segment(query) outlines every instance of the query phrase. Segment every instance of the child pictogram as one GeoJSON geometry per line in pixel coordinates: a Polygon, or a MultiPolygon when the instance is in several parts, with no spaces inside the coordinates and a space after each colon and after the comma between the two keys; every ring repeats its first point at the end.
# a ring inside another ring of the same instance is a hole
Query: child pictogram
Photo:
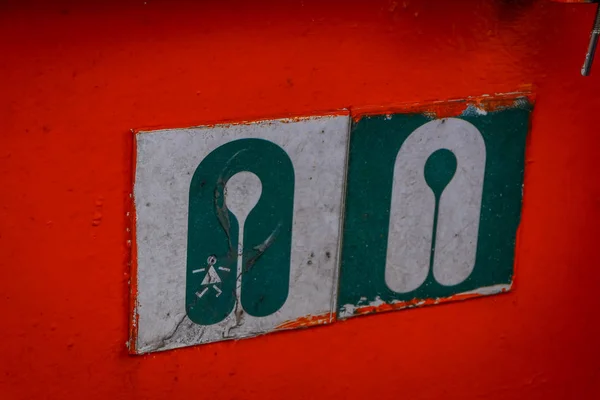
{"type": "Polygon", "coordinates": [[[217,257],[210,255],[207,260],[207,266],[202,268],[196,269],[192,271],[193,274],[205,272],[205,275],[201,283],[202,286],[206,286],[200,291],[195,293],[198,298],[203,297],[208,291],[210,286],[216,292],[214,297],[219,297],[222,292],[220,285],[222,281],[216,269],[228,273],[232,270],[222,266],[215,268],[217,261],[217,257]]]}

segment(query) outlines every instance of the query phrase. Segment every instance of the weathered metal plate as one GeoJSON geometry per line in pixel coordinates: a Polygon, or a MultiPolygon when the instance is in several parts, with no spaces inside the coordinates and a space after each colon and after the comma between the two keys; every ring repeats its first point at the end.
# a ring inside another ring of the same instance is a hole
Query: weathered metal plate
{"type": "Polygon", "coordinates": [[[132,329],[130,347],[132,353],[145,353],[222,340],[243,338],[273,331],[327,323],[334,319],[338,271],[338,249],[350,116],[344,114],[316,117],[266,121],[244,124],[140,132],[136,134],[136,158],[134,191],[135,219],[132,329]]]}
{"type": "Polygon", "coordinates": [[[348,180],[338,304],[338,318],[344,318],[375,312],[431,304],[509,291],[512,283],[515,240],[520,218],[524,165],[525,142],[532,103],[528,98],[517,94],[426,105],[419,104],[390,114],[369,114],[356,117],[351,132],[349,152],[348,180]]]}

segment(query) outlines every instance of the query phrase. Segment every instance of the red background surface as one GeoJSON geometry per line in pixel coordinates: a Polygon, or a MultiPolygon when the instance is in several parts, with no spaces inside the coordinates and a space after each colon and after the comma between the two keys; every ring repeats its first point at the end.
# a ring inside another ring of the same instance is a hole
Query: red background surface
{"type": "Polygon", "coordinates": [[[6,1],[0,3],[0,393],[1,399],[364,399],[591,399],[600,397],[599,297],[600,146],[600,61],[590,79],[579,76],[595,6],[517,0],[225,1],[6,1]],[[127,201],[131,184],[132,136],[128,129],[152,126],[187,126],[205,122],[303,114],[319,110],[460,97],[513,90],[532,82],[537,99],[528,146],[523,214],[518,243],[516,282],[511,294],[451,304],[359,318],[329,326],[143,356],[127,355],[128,292],[127,201]]]}

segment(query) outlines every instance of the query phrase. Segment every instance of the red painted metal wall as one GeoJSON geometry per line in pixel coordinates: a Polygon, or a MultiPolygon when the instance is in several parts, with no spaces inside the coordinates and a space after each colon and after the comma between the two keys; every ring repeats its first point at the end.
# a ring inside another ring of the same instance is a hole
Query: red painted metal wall
{"type": "Polygon", "coordinates": [[[559,4],[548,1],[471,0],[271,1],[6,1],[0,3],[0,188],[0,399],[311,399],[315,398],[446,399],[590,399],[600,397],[600,347],[598,222],[600,218],[600,135],[597,129],[600,104],[600,64],[590,79],[579,76],[595,6],[559,4]],[[128,287],[127,204],[131,183],[132,146],[130,128],[190,125],[207,122],[302,114],[340,108],[459,97],[517,90],[530,83],[537,97],[527,154],[523,217],[518,239],[516,282],[511,294],[459,303],[366,317],[324,327],[137,357],[127,355],[128,287]]]}

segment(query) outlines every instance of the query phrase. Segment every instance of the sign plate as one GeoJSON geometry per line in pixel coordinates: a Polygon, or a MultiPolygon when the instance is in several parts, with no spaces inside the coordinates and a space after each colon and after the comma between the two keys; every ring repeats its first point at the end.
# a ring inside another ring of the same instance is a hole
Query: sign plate
{"type": "Polygon", "coordinates": [[[136,134],[136,157],[134,190],[135,222],[134,249],[134,307],[130,348],[133,353],[143,353],[223,340],[243,338],[273,331],[327,323],[334,319],[337,291],[339,238],[349,127],[349,115],[337,115],[287,120],[275,120],[244,124],[140,132],[136,134]]]}
{"type": "MultiPolygon", "coordinates": [[[[349,149],[348,180],[338,304],[338,318],[345,318],[368,313],[436,303],[507,291],[512,285],[515,238],[520,219],[524,164],[525,143],[531,107],[528,99],[518,98],[494,107],[481,108],[471,105],[454,117],[436,119],[426,112],[410,112],[387,115],[367,115],[358,119],[352,126],[349,149]]],[[[444,109],[443,105],[437,104],[437,110],[444,109]]],[[[448,103],[449,109],[457,105],[448,103]]]]}

